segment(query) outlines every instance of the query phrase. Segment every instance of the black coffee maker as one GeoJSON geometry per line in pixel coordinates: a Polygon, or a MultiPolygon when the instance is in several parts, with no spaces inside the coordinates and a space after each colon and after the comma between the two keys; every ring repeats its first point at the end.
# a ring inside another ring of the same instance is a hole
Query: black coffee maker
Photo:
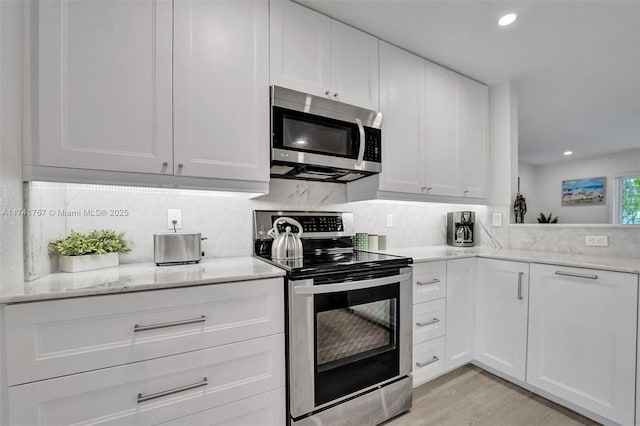
{"type": "Polygon", "coordinates": [[[447,221],[446,225],[447,229],[447,244],[451,246],[460,247],[470,247],[474,246],[474,231],[475,213],[471,211],[460,211],[456,212],[451,212],[447,213],[447,221]]]}

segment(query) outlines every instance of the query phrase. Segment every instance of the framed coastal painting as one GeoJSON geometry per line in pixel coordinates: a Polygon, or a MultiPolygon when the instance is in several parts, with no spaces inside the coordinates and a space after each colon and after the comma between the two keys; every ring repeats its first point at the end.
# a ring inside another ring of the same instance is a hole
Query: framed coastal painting
{"type": "Polygon", "coordinates": [[[595,205],[604,204],[605,200],[605,191],[606,177],[597,177],[595,178],[590,178],[570,180],[566,180],[562,181],[562,206],[583,205],[595,205]]]}

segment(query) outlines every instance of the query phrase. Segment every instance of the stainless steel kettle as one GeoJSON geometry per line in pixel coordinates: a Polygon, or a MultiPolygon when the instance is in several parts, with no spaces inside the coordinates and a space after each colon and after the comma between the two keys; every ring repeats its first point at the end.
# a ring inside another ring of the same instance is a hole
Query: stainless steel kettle
{"type": "Polygon", "coordinates": [[[300,238],[303,232],[301,224],[297,221],[288,217],[281,217],[273,222],[273,227],[267,234],[273,238],[272,249],[272,259],[277,260],[285,260],[298,259],[303,257],[303,246],[300,238]],[[297,235],[291,232],[291,226],[286,226],[284,234],[278,231],[278,224],[285,223],[288,225],[296,225],[298,229],[297,235]]]}

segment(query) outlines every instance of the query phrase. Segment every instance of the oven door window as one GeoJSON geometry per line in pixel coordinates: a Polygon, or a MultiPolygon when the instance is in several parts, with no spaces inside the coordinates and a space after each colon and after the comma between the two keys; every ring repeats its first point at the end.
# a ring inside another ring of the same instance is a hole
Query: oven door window
{"type": "Polygon", "coordinates": [[[295,111],[274,107],[273,131],[274,146],[278,148],[348,158],[356,158],[358,151],[357,128],[355,124],[295,111]]]}
{"type": "Polygon", "coordinates": [[[398,323],[399,319],[398,304],[398,283],[390,285],[343,292],[316,295],[314,299],[315,311],[315,399],[316,406],[326,403],[399,375],[398,323]]]}

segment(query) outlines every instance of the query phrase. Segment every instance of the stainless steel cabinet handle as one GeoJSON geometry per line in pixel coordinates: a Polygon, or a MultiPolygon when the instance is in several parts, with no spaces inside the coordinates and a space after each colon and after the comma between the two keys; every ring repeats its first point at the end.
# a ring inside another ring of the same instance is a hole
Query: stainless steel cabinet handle
{"type": "Polygon", "coordinates": [[[165,160],[162,164],[163,167],[167,167],[168,166],[168,162],[166,161],[165,160]]]}
{"type": "Polygon", "coordinates": [[[333,94],[334,95],[332,96],[337,98],[338,97],[338,93],[337,92],[333,94]]]}
{"type": "Polygon", "coordinates": [[[359,150],[357,159],[356,166],[360,166],[363,161],[365,150],[366,140],[364,127],[362,121],[358,118],[356,118],[355,121],[358,127],[359,133],[359,150]]]}
{"type": "Polygon", "coordinates": [[[205,322],[207,316],[203,315],[197,318],[176,321],[156,324],[148,325],[140,325],[136,324],[133,331],[138,332],[164,328],[197,323],[205,322]]]}
{"type": "Polygon", "coordinates": [[[573,277],[591,279],[598,279],[598,275],[589,274],[569,273],[571,272],[556,271],[555,274],[557,275],[573,277]]]}
{"type": "Polygon", "coordinates": [[[137,403],[141,403],[147,401],[159,398],[170,395],[189,390],[197,388],[207,386],[209,382],[205,376],[200,382],[195,383],[179,387],[172,389],[143,396],[140,392],[137,397],[137,403]]]}
{"type": "Polygon", "coordinates": [[[420,368],[421,368],[436,362],[440,360],[439,359],[437,356],[432,356],[434,357],[430,360],[423,362],[416,362],[416,366],[420,368]]]}
{"type": "Polygon", "coordinates": [[[178,168],[183,168],[184,166],[184,164],[182,163],[178,163],[178,168]]]}
{"type": "Polygon", "coordinates": [[[431,325],[437,323],[441,322],[440,321],[439,319],[434,317],[433,319],[425,322],[416,322],[416,325],[420,327],[431,325]]]}
{"type": "Polygon", "coordinates": [[[301,286],[294,286],[293,289],[296,294],[306,296],[311,296],[317,294],[322,294],[340,292],[385,285],[411,280],[412,275],[411,272],[387,277],[366,280],[332,284],[301,286]]]}
{"type": "Polygon", "coordinates": [[[325,95],[330,96],[330,91],[325,91],[325,95]]]}
{"type": "Polygon", "coordinates": [[[435,278],[429,281],[417,281],[416,284],[422,286],[426,285],[430,285],[440,283],[440,280],[437,278],[435,278]]]}
{"type": "Polygon", "coordinates": [[[525,272],[518,272],[518,292],[517,299],[519,300],[523,300],[522,289],[522,280],[524,273],[525,272]]]}

